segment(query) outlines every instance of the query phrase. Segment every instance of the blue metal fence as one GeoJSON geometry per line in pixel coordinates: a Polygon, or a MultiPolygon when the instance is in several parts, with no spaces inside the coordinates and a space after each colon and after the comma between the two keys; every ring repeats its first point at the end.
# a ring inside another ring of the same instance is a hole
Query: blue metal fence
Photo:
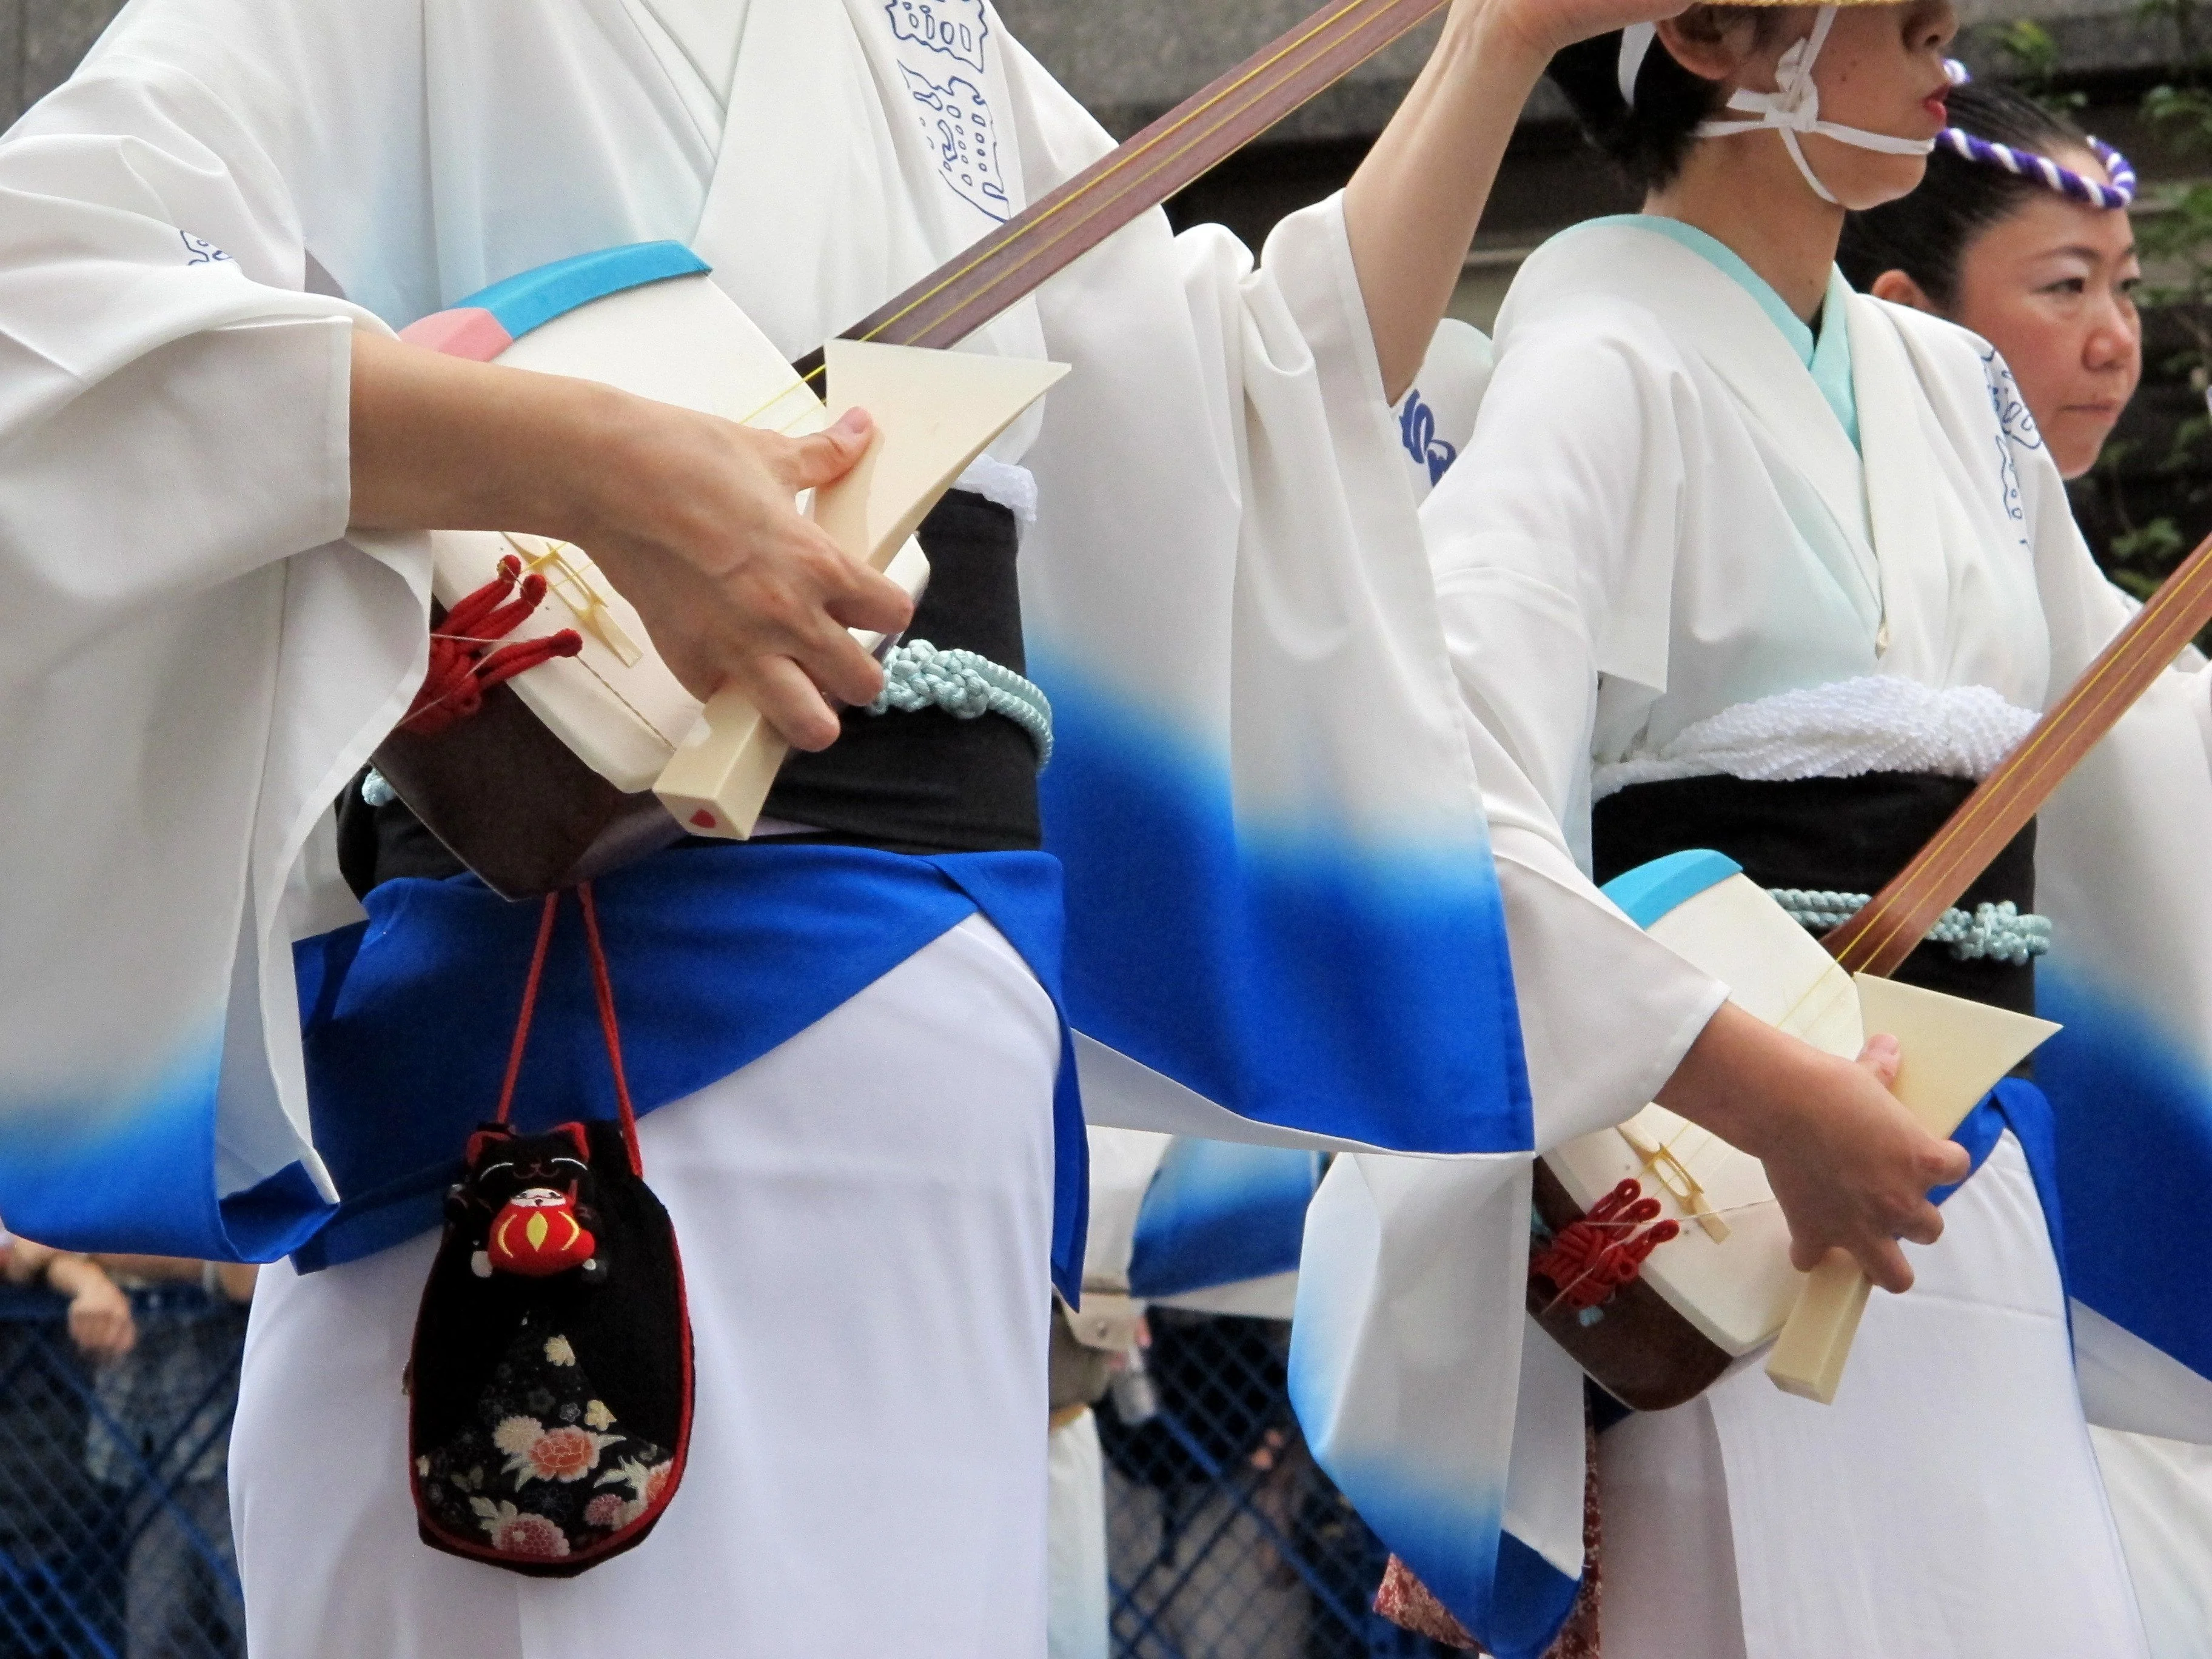
{"type": "Polygon", "coordinates": [[[224,1473],[245,1312],[188,1287],[132,1293],[139,1341],[131,1354],[98,1367],[87,1363],[69,1339],[64,1300],[43,1292],[0,1289],[0,1659],[238,1659],[243,1653],[240,1589],[231,1540],[224,1473]]]}
{"type": "MultiPolygon", "coordinates": [[[[61,1297],[0,1287],[0,1659],[243,1659],[242,1616],[223,1476],[245,1313],[189,1289],[132,1293],[140,1343],[125,1360],[94,1367],[70,1343],[61,1297]]],[[[1133,1425],[1106,1402],[1098,1412],[1106,1457],[1113,1647],[1115,1659],[1441,1659],[1449,1651],[1395,1628],[1369,1610],[1386,1553],[1306,1452],[1286,1399],[1287,1326],[1278,1322],[1155,1311],[1149,1370],[1158,1407],[1133,1425]]]]}
{"type": "Polygon", "coordinates": [[[1388,1554],[1306,1451],[1287,1401],[1288,1325],[1281,1322],[1154,1311],[1148,1368],[1158,1407],[1134,1425],[1122,1419],[1111,1399],[1098,1409],[1107,1465],[1111,1627],[1115,1659],[1442,1659],[1453,1652],[1397,1628],[1370,1610],[1388,1554]]]}

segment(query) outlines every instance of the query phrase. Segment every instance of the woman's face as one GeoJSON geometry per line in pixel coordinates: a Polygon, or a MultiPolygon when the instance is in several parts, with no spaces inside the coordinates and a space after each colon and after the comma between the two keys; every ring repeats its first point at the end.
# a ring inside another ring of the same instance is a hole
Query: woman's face
{"type": "MultiPolygon", "coordinates": [[[[1876,134],[1918,141],[1933,141],[1948,123],[1945,102],[1951,88],[1943,58],[1958,29],[1952,0],[1911,0],[1910,3],[1845,6],[1839,13],[1814,69],[1823,120],[1876,134]]],[[[1858,210],[1897,199],[1917,187],[1925,172],[1925,156],[1874,152],[1814,133],[1802,139],[1808,160],[1830,192],[1846,208],[1858,210]]],[[[1805,31],[1794,29],[1785,34],[1784,46],[1802,37],[1805,31]]]]}
{"type": "MultiPolygon", "coordinates": [[[[2004,358],[2063,474],[2072,478],[2090,469],[2139,382],[2142,367],[2142,328],[2133,295],[2141,276],[2127,212],[2092,209],[2050,192],[2041,192],[2024,207],[1983,232],[1965,249],[1949,318],[1994,344],[2004,358]]],[[[2102,167],[2087,154],[2062,153],[2052,159],[2090,179],[2104,179],[2102,167]]]]}

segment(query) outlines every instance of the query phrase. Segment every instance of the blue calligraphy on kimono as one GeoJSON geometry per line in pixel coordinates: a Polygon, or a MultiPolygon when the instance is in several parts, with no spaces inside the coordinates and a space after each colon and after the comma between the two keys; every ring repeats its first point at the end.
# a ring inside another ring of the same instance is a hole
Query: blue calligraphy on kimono
{"type": "Polygon", "coordinates": [[[963,63],[980,72],[984,70],[983,42],[989,31],[982,0],[890,0],[885,8],[896,39],[917,44],[963,63]]]}
{"type": "Polygon", "coordinates": [[[1436,410],[1423,399],[1418,388],[1408,391],[1400,416],[1401,441],[1415,463],[1426,466],[1431,485],[1439,482],[1458,457],[1457,447],[1437,436],[1436,410]]]}
{"type": "Polygon", "coordinates": [[[2044,447],[2039,430],[2019,390],[2012,371],[1993,347],[1982,354],[1985,379],[2000,431],[1999,438],[2001,489],[2008,516],[2022,526],[2020,544],[2027,549],[2026,517],[2021,486],[2012,449],[2039,450],[2044,447]]]}
{"type": "Polygon", "coordinates": [[[900,68],[917,106],[924,132],[936,152],[939,173],[954,191],[990,218],[1002,222],[1011,216],[1011,203],[1001,175],[992,110],[983,91],[966,77],[955,75],[942,83],[902,63],[900,68]]]}
{"type": "Polygon", "coordinates": [[[214,243],[180,230],[179,234],[185,247],[191,256],[185,262],[189,266],[229,261],[232,257],[214,243]]]}

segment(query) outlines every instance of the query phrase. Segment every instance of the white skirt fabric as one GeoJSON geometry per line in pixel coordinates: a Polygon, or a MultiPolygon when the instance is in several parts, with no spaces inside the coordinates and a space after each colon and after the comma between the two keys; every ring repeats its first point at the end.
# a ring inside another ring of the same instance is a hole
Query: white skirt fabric
{"type": "Polygon", "coordinates": [[[658,1528],[639,1548],[569,1581],[534,1580],[439,1553],[418,1542],[407,1485],[403,1369],[434,1237],[305,1278],[280,1265],[263,1275],[249,1332],[231,1462],[234,1510],[253,1659],[574,1659],[580,1653],[823,1659],[1042,1659],[1046,1625],[1046,1416],[1056,1013],[1017,953],[984,920],[973,917],[768,1056],[640,1123],[647,1177],[672,1214],[684,1261],[696,1350],[696,1418],[686,1477],[658,1528]]]}
{"type": "Polygon", "coordinates": [[[1934,1248],[1906,1247],[1918,1280],[1907,1296],[1873,1297],[1836,1404],[1825,1407],[1781,1394],[1753,1364],[1678,1410],[1634,1417],[1601,1437],[1600,1472],[1605,1533],[1603,1637],[1607,1659],[2014,1659],[2028,1653],[2146,1659],[2145,1636],[2079,1401],[2058,1273],[2026,1158],[2008,1133],[1982,1170],[1945,1206],[1946,1234],[1934,1248]]]}
{"type": "Polygon", "coordinates": [[[1048,1443],[1049,1565],[1048,1659],[1108,1659],[1109,1618],[1103,1460],[1096,1413],[1087,1408],[1074,1420],[1051,1431],[1048,1443]]]}
{"type": "Polygon", "coordinates": [[[2212,1447],[2094,1426],[2091,1432],[2142,1614],[2153,1659],[2212,1659],[2212,1447]]]}

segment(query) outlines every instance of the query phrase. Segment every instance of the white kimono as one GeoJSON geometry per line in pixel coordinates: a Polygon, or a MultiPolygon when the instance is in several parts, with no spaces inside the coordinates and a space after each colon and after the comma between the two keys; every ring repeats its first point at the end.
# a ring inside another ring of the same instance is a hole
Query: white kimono
{"type": "MultiPolygon", "coordinates": [[[[307,1109],[289,945],[357,915],[330,879],[329,805],[404,710],[424,668],[428,562],[422,538],[348,535],[348,355],[353,330],[398,326],[535,265],[623,243],[684,240],[781,348],[811,349],[1106,151],[1109,139],[975,0],[136,0],[72,79],[0,142],[0,556],[9,579],[0,693],[1,769],[0,1210],[33,1237],[207,1256],[290,1249],[333,1194],[307,1109]]],[[[1455,1154],[1527,1149],[1530,1127],[1497,893],[1407,479],[1335,202],[1286,221],[1260,269],[1231,236],[1140,220],[968,344],[1072,362],[1075,374],[995,447],[1040,487],[1021,562],[1031,673],[1054,698],[1059,743],[1044,806],[1068,875],[1068,996],[1091,1095],[1141,1124],[1455,1154]]],[[[405,1504],[397,1379],[428,1239],[313,1275],[272,1272],[258,1307],[236,1444],[242,1553],[257,1656],[752,1652],[1034,1656],[1042,1640],[1045,1243],[1054,1225],[1052,1103],[1066,1031],[1027,962],[973,914],[770,1054],[643,1121],[646,1160],[684,1237],[700,1336],[698,1425],[686,1485],[648,1546],[568,1584],[522,1580],[421,1549],[405,1504]]]]}
{"type": "MultiPolygon", "coordinates": [[[[1558,899],[1619,936],[1566,949],[1510,916],[1541,1145],[1624,1120],[1647,1097],[1540,1070],[1539,1021],[1604,1021],[1608,1075],[1641,1055],[1662,1075],[1682,1051],[1680,1024],[1641,1014],[1645,976],[1698,977],[1618,953],[1641,939],[1586,880],[1591,795],[1640,779],[1719,773],[1774,779],[1889,770],[1982,774],[2124,621],[2130,606],[2096,571],[2009,374],[1986,346],[1948,325],[1831,289],[1823,331],[1845,328],[1864,462],[1807,367],[1745,286],[1699,252],[1630,221],[1566,232],[1526,265],[1499,319],[1497,367],[1470,444],[1423,510],[1501,870],[1540,869],[1558,899]]],[[[2203,1292],[2159,1265],[2158,1216],[2205,1171],[2212,1133],[2211,888],[2197,850],[2212,811],[2206,681],[2176,672],[2149,695],[2042,815],[2036,900],[2057,929],[2039,999],[2069,1030],[2038,1058],[2057,1112],[2069,1258],[2065,1289],[2027,1163],[2009,1135],[1948,1206],[1942,1243],[1912,1255],[1919,1287],[1869,1309],[1838,1403],[1826,1409],[1780,1395],[1753,1365],[1680,1410],[1635,1419],[1602,1437],[1608,1657],[2141,1654],[2144,1640],[2084,1419],[2212,1440],[2212,1350],[2203,1292]]],[[[1579,1565],[1574,1368],[1540,1334],[1522,1339],[1528,1188],[1520,1179],[1341,1158],[1316,1202],[1299,1309],[1300,1407],[1323,1458],[1388,1539],[1499,1653],[1535,1652],[1579,1565]]]]}

